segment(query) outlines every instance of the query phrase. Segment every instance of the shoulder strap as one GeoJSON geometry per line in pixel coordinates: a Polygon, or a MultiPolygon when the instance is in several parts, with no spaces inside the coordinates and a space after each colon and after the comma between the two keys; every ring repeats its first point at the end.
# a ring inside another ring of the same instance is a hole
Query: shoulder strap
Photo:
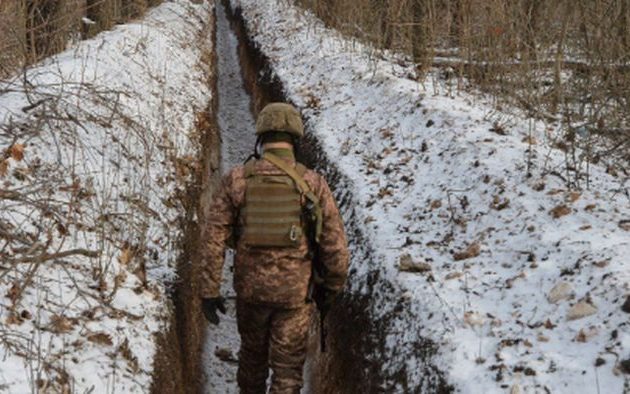
{"type": "Polygon", "coordinates": [[[254,160],[249,160],[245,165],[244,170],[245,170],[244,174],[245,178],[248,178],[254,175],[255,175],[255,165],[256,161],[254,160]]]}
{"type": "Polygon", "coordinates": [[[299,191],[312,203],[314,211],[315,231],[315,240],[318,244],[322,230],[323,225],[321,208],[318,197],[313,193],[310,187],[298,172],[299,169],[300,173],[303,167],[305,173],[305,167],[300,165],[302,168],[298,167],[298,170],[292,167],[292,166],[282,159],[270,153],[264,153],[262,158],[268,161],[281,170],[286,173],[289,177],[293,179],[297,186],[299,191]]]}
{"type": "Polygon", "coordinates": [[[300,175],[303,178],[307,171],[307,167],[300,163],[296,163],[296,170],[299,176],[300,175]]]}

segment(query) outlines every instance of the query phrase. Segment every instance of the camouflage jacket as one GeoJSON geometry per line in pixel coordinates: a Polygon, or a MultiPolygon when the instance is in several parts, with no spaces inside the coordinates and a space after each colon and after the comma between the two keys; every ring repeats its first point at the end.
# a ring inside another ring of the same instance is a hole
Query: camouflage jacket
{"type": "MultiPolygon", "coordinates": [[[[237,240],[235,245],[234,286],[238,298],[247,302],[292,307],[305,304],[311,273],[311,261],[309,255],[308,242],[306,236],[297,248],[250,248],[237,240]]],[[[224,177],[213,199],[208,220],[202,231],[202,284],[201,297],[206,298],[219,297],[225,250],[234,235],[239,233],[244,221],[238,214],[244,205],[246,188],[245,170],[243,166],[238,166],[224,177]]],[[[346,282],[349,259],[346,236],[340,214],[328,185],[322,176],[311,170],[307,170],[304,179],[319,199],[323,214],[323,229],[319,246],[319,257],[327,271],[324,286],[332,291],[340,291],[346,282]]],[[[284,174],[269,162],[260,159],[255,166],[255,173],[272,174],[284,174]]]]}

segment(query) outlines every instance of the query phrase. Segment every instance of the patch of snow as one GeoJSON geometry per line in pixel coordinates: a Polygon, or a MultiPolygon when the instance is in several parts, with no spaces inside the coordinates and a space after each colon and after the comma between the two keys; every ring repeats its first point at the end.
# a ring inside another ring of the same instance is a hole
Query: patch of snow
{"type": "Polygon", "coordinates": [[[168,293],[176,279],[176,259],[180,255],[181,219],[186,213],[180,198],[192,176],[194,160],[200,148],[195,126],[195,115],[205,110],[211,94],[201,62],[202,49],[212,48],[209,37],[193,44],[207,26],[209,4],[177,0],[158,6],[137,22],[116,27],[51,58],[0,85],[0,167],[0,249],[0,391],[16,393],[35,392],[146,392],[150,391],[157,335],[165,330],[169,313],[168,293]]]}

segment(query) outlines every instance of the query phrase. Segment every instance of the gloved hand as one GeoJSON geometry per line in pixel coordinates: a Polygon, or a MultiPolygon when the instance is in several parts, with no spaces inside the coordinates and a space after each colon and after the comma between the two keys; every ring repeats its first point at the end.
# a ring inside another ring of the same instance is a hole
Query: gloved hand
{"type": "Polygon", "coordinates": [[[220,320],[218,315],[217,310],[223,314],[227,313],[226,312],[226,308],[222,297],[218,297],[214,298],[206,298],[202,299],[202,309],[205,316],[208,321],[214,325],[218,325],[220,320]]]}
{"type": "Polygon", "coordinates": [[[327,289],[322,286],[317,286],[314,293],[314,299],[316,303],[318,308],[323,315],[326,315],[329,310],[338,297],[340,293],[333,291],[327,289]]]}

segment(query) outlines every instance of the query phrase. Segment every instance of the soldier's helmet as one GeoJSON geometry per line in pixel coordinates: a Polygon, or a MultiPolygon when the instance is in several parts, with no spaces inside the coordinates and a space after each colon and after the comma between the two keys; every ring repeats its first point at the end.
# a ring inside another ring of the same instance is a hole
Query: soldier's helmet
{"type": "Polygon", "coordinates": [[[302,120],[300,114],[296,108],[289,104],[285,103],[270,103],[264,107],[262,111],[259,113],[256,125],[256,135],[260,135],[269,132],[285,132],[290,134],[295,137],[300,138],[304,136],[304,129],[302,120]]]}

